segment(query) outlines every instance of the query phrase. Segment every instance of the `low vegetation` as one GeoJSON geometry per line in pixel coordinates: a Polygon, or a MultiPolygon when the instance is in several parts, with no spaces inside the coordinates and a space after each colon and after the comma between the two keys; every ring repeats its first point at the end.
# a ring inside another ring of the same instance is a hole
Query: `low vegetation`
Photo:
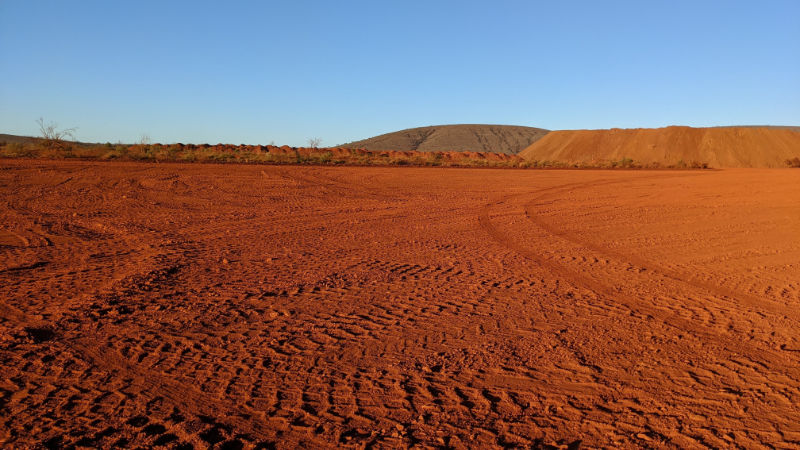
{"type": "Polygon", "coordinates": [[[70,159],[168,162],[188,162],[247,163],[280,164],[357,165],[461,166],[470,167],[517,167],[522,160],[516,156],[451,152],[416,152],[370,151],[357,149],[248,145],[204,144],[200,145],[188,144],[88,144],[62,141],[57,146],[43,139],[32,138],[26,142],[0,142],[0,157],[11,158],[70,159]]]}
{"type": "Polygon", "coordinates": [[[525,161],[520,167],[543,168],[585,169],[708,169],[711,167],[707,163],[695,161],[685,162],[682,160],[675,164],[664,164],[656,162],[644,164],[629,158],[624,157],[619,160],[596,160],[588,162],[571,162],[542,160],[525,161]]]}
{"type": "Polygon", "coordinates": [[[661,166],[657,164],[642,165],[629,158],[612,161],[594,161],[590,163],[569,163],[558,161],[528,161],[518,156],[485,152],[372,151],[361,149],[336,148],[297,147],[266,145],[157,144],[139,143],[130,145],[118,143],[90,144],[66,141],[60,137],[56,139],[31,138],[23,142],[0,142],[0,158],[68,159],[167,162],[251,163],[258,164],[333,165],[391,166],[472,167],[555,169],[655,169],[664,168],[695,169],[708,168],[707,164],[695,162],[686,163],[682,162],[673,166],[661,166]]]}
{"type": "Polygon", "coordinates": [[[785,164],[789,167],[796,168],[800,168],[800,157],[796,157],[785,160],[785,164]]]}

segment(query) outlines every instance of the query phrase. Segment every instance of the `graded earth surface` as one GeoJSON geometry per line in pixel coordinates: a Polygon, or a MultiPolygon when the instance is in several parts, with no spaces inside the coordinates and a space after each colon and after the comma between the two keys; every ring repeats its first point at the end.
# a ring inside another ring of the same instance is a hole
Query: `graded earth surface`
{"type": "Polygon", "coordinates": [[[362,140],[340,145],[344,148],[356,148],[377,151],[419,151],[423,152],[440,151],[462,151],[516,154],[547,134],[548,130],[523,126],[499,125],[459,124],[461,125],[443,125],[423,127],[402,130],[385,134],[362,140]]]}
{"type": "Polygon", "coordinates": [[[664,166],[695,162],[706,163],[713,168],[771,167],[778,168],[787,166],[785,160],[800,157],[800,130],[796,127],[731,127],[697,128],[682,126],[672,126],[663,128],[655,128],[552,131],[520,152],[519,156],[532,161],[557,161],[571,163],[584,163],[600,160],[617,160],[629,158],[638,163],[645,164],[657,163],[664,166]]]}
{"type": "Polygon", "coordinates": [[[761,447],[798,448],[800,433],[800,170],[644,171],[590,171],[161,164],[0,160],[0,447],[60,447],[275,448],[316,447],[589,448],[761,447]]]}

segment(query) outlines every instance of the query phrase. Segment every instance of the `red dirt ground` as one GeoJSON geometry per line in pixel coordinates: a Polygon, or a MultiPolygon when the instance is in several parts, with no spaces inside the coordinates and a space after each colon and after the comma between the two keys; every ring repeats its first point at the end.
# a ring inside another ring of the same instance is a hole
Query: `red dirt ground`
{"type": "Polygon", "coordinates": [[[0,180],[0,447],[128,446],[194,448],[422,446],[483,447],[794,447],[800,447],[800,170],[650,171],[540,171],[473,169],[252,166],[23,161],[1,161],[0,180]]]}

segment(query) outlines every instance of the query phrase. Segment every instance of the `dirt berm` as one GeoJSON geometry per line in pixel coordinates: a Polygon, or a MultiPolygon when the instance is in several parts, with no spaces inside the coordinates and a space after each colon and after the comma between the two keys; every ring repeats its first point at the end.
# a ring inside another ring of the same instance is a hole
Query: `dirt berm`
{"type": "Polygon", "coordinates": [[[672,165],[695,162],[701,162],[717,168],[752,167],[785,167],[787,159],[800,157],[800,133],[789,128],[749,127],[694,128],[682,126],[672,126],[664,128],[643,129],[565,130],[551,132],[519,153],[520,156],[530,161],[557,161],[573,163],[587,163],[593,161],[631,159],[638,163],[672,165]]]}

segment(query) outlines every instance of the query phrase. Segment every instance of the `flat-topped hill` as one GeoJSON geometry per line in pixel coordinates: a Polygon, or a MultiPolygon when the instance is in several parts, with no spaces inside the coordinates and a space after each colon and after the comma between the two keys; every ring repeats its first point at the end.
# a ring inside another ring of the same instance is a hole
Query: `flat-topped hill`
{"type": "Polygon", "coordinates": [[[548,130],[537,128],[521,126],[464,124],[465,125],[444,125],[415,128],[393,132],[358,141],[347,143],[340,146],[346,148],[361,148],[369,150],[412,151],[464,151],[515,154],[547,134],[548,130]]]}

